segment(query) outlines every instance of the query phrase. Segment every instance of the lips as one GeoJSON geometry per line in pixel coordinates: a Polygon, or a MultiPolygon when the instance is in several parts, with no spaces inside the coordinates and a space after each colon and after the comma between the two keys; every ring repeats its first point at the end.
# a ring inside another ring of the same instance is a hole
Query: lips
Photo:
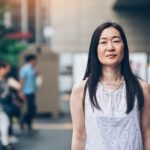
{"type": "Polygon", "coordinates": [[[108,54],[110,55],[106,55],[106,57],[114,57],[118,55],[115,54],[108,54]]]}

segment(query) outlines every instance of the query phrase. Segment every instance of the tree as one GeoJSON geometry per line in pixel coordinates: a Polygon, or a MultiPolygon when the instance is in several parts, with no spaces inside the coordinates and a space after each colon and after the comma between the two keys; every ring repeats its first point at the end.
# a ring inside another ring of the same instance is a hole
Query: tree
{"type": "Polygon", "coordinates": [[[9,38],[10,32],[12,32],[12,30],[10,29],[6,29],[5,26],[1,25],[0,28],[0,60],[7,61],[9,64],[10,62],[10,65],[14,67],[14,66],[18,66],[19,60],[19,55],[22,51],[26,49],[27,47],[23,44],[22,43],[19,39],[15,39],[9,38]]]}
{"type": "Polygon", "coordinates": [[[23,36],[23,32],[22,35],[19,31],[20,35],[21,36],[18,36],[18,32],[16,32],[12,29],[14,28],[9,28],[5,27],[4,22],[4,14],[6,10],[6,9],[3,4],[1,7],[0,5],[0,60],[3,61],[4,61],[10,64],[12,68],[18,68],[19,62],[19,54],[27,48],[27,46],[22,42],[23,36]]]}

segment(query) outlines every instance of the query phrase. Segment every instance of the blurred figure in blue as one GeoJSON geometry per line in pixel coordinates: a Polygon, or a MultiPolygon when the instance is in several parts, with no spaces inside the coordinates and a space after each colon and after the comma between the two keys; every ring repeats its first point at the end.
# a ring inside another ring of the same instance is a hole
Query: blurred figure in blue
{"type": "Polygon", "coordinates": [[[36,86],[36,77],[38,73],[37,69],[36,71],[37,60],[36,56],[32,54],[30,54],[25,57],[25,62],[26,62],[24,66],[23,65],[20,71],[20,82],[22,86],[22,91],[20,92],[20,96],[25,100],[26,104],[26,110],[25,114],[24,114],[22,119],[21,124],[22,129],[24,129],[24,125],[27,125],[29,131],[33,130],[32,129],[32,125],[33,119],[36,113],[36,102],[35,100],[37,87],[36,86]]]}

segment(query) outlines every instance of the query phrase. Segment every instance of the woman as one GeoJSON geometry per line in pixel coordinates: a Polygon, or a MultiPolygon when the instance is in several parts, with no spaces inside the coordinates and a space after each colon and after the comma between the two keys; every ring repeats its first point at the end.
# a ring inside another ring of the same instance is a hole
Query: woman
{"type": "Polygon", "coordinates": [[[2,62],[0,62],[0,128],[1,142],[2,146],[0,146],[0,149],[5,150],[9,150],[7,149],[11,150],[12,149],[12,145],[10,145],[9,138],[8,130],[9,130],[10,123],[9,118],[4,108],[5,108],[6,105],[8,100],[9,100],[10,96],[9,89],[8,85],[6,81],[6,77],[7,73],[6,64],[2,62]]]}
{"type": "Polygon", "coordinates": [[[73,124],[72,145],[72,150],[144,150],[150,150],[150,110],[149,112],[150,104],[150,86],[144,81],[135,76],[132,72],[129,63],[129,52],[126,37],[122,28],[118,24],[110,22],[106,22],[99,26],[94,32],[92,37],[90,46],[87,66],[84,78],[84,80],[79,83],[74,85],[71,96],[71,100],[70,105],[73,124]]]}

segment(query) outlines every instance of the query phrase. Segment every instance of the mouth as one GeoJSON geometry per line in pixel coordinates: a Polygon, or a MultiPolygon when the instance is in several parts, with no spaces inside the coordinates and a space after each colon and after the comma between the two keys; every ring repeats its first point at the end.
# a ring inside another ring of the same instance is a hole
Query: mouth
{"type": "Polygon", "coordinates": [[[117,56],[116,54],[108,54],[110,55],[106,55],[106,57],[111,58],[113,58],[117,56]]]}

